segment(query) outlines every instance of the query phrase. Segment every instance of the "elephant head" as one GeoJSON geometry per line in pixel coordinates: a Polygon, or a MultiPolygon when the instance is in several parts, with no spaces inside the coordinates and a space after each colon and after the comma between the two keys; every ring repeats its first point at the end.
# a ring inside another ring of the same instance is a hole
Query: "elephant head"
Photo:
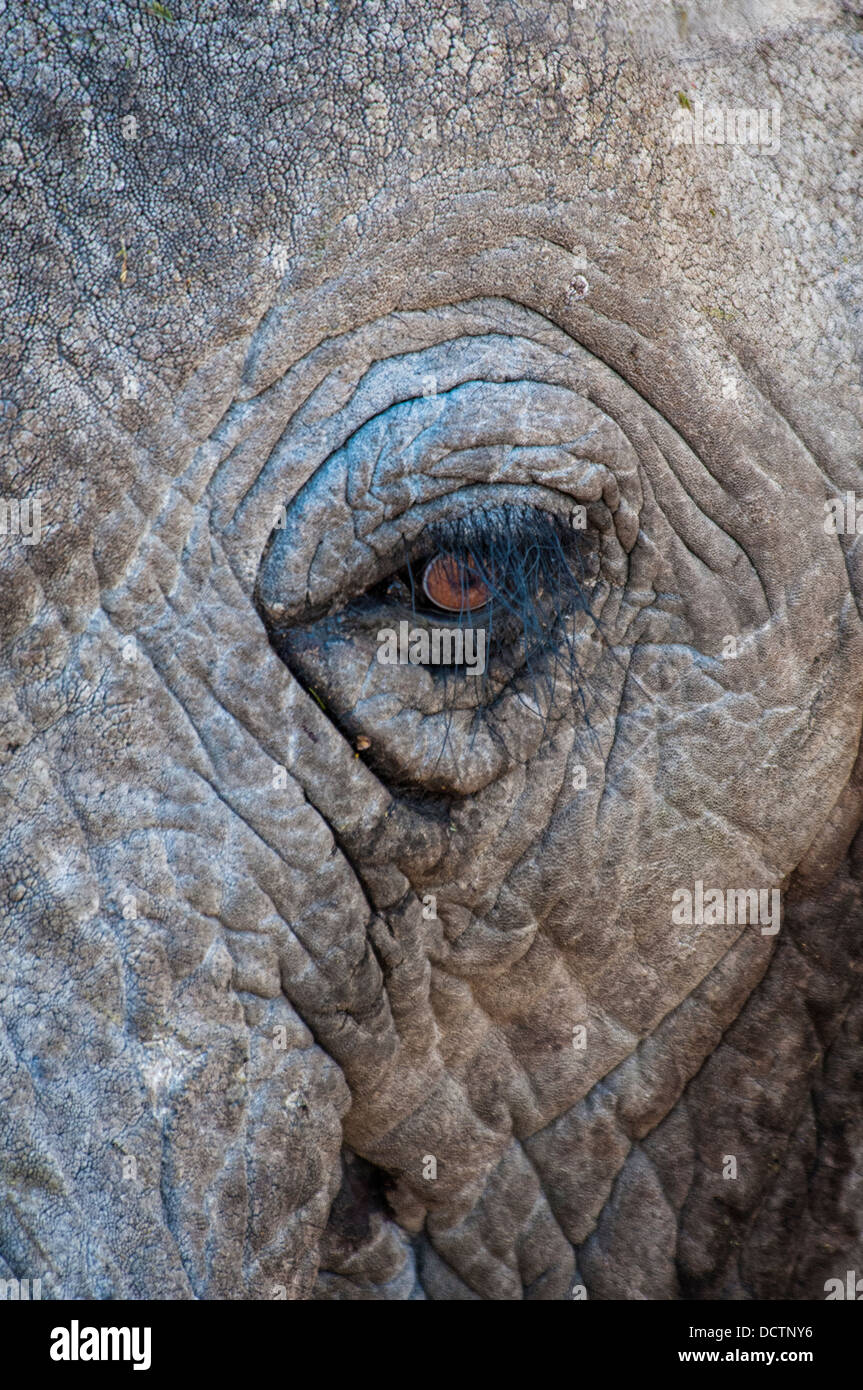
{"type": "Polygon", "coordinates": [[[66,2],[6,23],[7,82],[16,92],[2,164],[12,262],[6,329],[18,362],[5,390],[2,741],[3,1163],[0,1256],[12,1276],[40,1276],[57,1297],[479,1299],[823,1297],[824,1281],[859,1259],[860,1043],[861,778],[860,362],[850,347],[860,285],[853,129],[860,105],[857,20],[804,0],[792,24],[771,0],[713,6],[471,4],[239,5],[212,19],[177,6],[89,6],[85,26],[66,2]],[[380,658],[381,634],[401,627],[487,635],[483,671],[380,658]]]}

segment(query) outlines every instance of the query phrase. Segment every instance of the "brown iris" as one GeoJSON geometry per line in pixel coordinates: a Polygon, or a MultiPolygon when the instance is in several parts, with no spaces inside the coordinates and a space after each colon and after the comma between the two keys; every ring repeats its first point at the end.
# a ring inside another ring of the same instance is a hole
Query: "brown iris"
{"type": "Polygon", "coordinates": [[[470,611],[482,607],[490,600],[490,590],[474,567],[476,563],[469,554],[463,560],[449,552],[436,555],[428,564],[423,575],[422,586],[428,598],[439,607],[451,611],[470,611]]]}

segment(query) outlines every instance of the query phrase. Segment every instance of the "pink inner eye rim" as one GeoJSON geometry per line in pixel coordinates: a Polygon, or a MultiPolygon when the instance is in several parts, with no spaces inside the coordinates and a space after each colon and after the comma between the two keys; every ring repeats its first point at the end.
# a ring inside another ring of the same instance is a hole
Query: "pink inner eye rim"
{"type": "Polygon", "coordinates": [[[477,564],[469,554],[463,561],[451,553],[439,553],[430,560],[423,573],[422,588],[428,598],[438,607],[448,611],[461,612],[472,611],[485,606],[490,598],[490,590],[473,567],[477,564]]]}

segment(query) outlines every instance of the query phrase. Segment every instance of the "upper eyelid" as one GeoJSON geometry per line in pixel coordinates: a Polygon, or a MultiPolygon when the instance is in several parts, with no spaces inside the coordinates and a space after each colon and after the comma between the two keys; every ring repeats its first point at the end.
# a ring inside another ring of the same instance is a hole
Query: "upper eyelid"
{"type": "Polygon", "coordinates": [[[455,488],[429,504],[411,504],[398,516],[380,526],[367,538],[356,535],[353,512],[348,511],[342,522],[321,530],[304,506],[289,509],[284,519],[285,525],[271,531],[258,571],[255,597],[259,607],[289,621],[311,610],[332,609],[352,593],[359,594],[394,572],[393,561],[404,541],[411,545],[436,522],[453,522],[473,512],[490,510],[493,504],[533,505],[539,513],[554,514],[567,523],[575,505],[569,496],[537,485],[522,487],[496,483],[455,488]]]}
{"type": "MultiPolygon", "coordinates": [[[[612,493],[619,488],[630,516],[636,518],[644,502],[642,440],[655,452],[653,411],[644,419],[644,402],[613,369],[542,313],[494,294],[406,313],[399,310],[311,347],[297,358],[295,332],[286,318],[275,316],[251,353],[238,410],[219,435],[220,483],[213,500],[231,563],[246,583],[256,586],[263,554],[278,507],[305,510],[310,491],[319,490],[319,501],[308,509],[308,532],[339,521],[332,507],[358,510],[361,541],[388,521],[414,482],[408,457],[399,465],[386,439],[395,412],[413,411],[415,427],[428,404],[420,395],[426,378],[434,376],[439,399],[456,410],[474,381],[474,400],[463,413],[464,433],[450,448],[480,443],[486,422],[509,420],[514,427],[541,416],[542,428],[530,437],[535,447],[567,440],[574,450],[543,461],[525,456],[516,473],[468,463],[461,481],[490,485],[506,477],[511,484],[556,489],[582,504],[601,496],[614,513],[618,504],[612,493]],[[249,478],[241,488],[229,484],[244,469],[249,478]],[[373,473],[376,496],[367,496],[373,473]],[[367,431],[382,425],[374,441],[367,431]]],[[[444,461],[439,476],[426,481],[447,491],[457,485],[457,471],[444,461]]],[[[631,550],[638,523],[632,520],[620,540],[625,551],[631,550]]],[[[501,437],[507,447],[519,442],[511,432],[501,437]]],[[[428,473],[422,460],[414,460],[418,473],[428,473]]]]}
{"type": "MultiPolygon", "coordinates": [[[[420,563],[422,559],[439,551],[454,550],[457,544],[464,547],[466,552],[472,549],[478,552],[494,543],[496,532],[502,526],[501,507],[491,506],[486,509],[480,509],[470,516],[471,531],[463,537],[446,533],[447,522],[435,524],[426,531],[421,531],[409,545],[402,536],[401,543],[405,554],[410,561],[420,563]]],[[[547,513],[539,507],[522,504],[518,509],[521,520],[529,525],[532,520],[538,527],[547,513]]],[[[454,518],[456,523],[463,518],[454,518]]],[[[482,555],[477,554],[478,561],[482,555]]]]}
{"type": "Polygon", "coordinates": [[[624,522],[613,563],[622,579],[626,569],[624,556],[637,536],[640,495],[638,456],[620,426],[572,383],[505,375],[501,381],[464,380],[448,388],[442,403],[415,397],[393,404],[368,400],[377,410],[329,452],[286,507],[290,547],[267,544],[255,588],[266,605],[284,603],[288,610],[332,604],[344,588],[339,576],[358,574],[361,590],[387,572],[395,539],[404,530],[410,543],[427,522],[473,492],[479,501],[490,493],[541,497],[550,511],[566,512],[577,506],[592,506],[624,522]],[[270,574],[275,565],[281,569],[280,580],[270,574]]]}

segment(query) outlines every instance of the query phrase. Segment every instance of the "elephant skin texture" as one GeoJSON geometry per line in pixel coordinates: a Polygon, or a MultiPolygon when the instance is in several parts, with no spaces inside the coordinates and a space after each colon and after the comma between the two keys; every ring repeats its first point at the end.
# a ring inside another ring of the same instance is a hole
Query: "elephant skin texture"
{"type": "Polygon", "coordinates": [[[2,443],[0,491],[0,1278],[42,1280],[43,1297],[84,1299],[513,1300],[824,1299],[827,1281],[863,1269],[861,1053],[863,586],[860,191],[863,32],[857,7],[828,0],[396,3],[392,0],[157,5],[40,3],[4,13],[2,443]],[[378,633],[406,619],[394,581],[412,548],[460,529],[477,554],[492,544],[539,635],[532,660],[502,633],[481,680],[378,659],[378,633]],[[528,558],[556,547],[579,568],[578,584],[555,588],[570,560],[530,579],[528,558]]]}

